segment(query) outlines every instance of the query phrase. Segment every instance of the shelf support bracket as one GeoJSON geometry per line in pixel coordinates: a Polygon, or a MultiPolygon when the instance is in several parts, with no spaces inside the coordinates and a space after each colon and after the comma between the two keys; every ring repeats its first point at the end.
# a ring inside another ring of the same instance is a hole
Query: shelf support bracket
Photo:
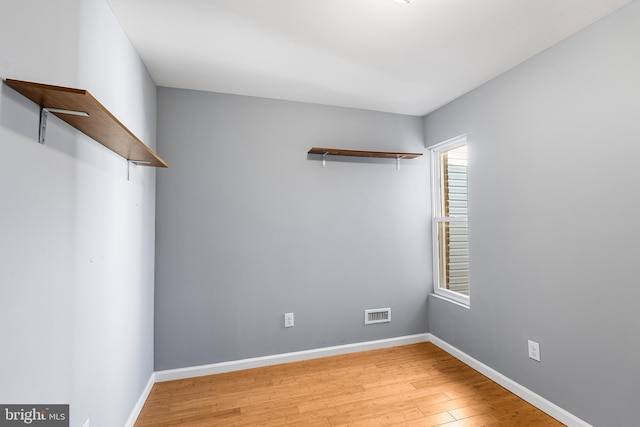
{"type": "Polygon", "coordinates": [[[328,152],[324,152],[326,153],[323,153],[322,164],[323,167],[326,167],[326,158],[329,153],[328,152]]]}
{"type": "Polygon", "coordinates": [[[41,108],[40,114],[40,118],[39,135],[38,141],[40,144],[44,144],[45,142],[46,133],[46,129],[48,118],[49,111],[45,108],[41,108]]]}
{"type": "Polygon", "coordinates": [[[46,130],[48,119],[49,113],[53,113],[74,115],[78,116],[87,117],[90,115],[88,113],[80,111],[68,110],[64,109],[41,107],[40,117],[39,136],[38,140],[40,144],[44,144],[46,137],[46,130]]]}
{"type": "Polygon", "coordinates": [[[405,156],[403,155],[397,155],[396,158],[396,170],[400,170],[400,160],[405,158],[405,156]]]}
{"type": "Polygon", "coordinates": [[[132,164],[136,165],[143,165],[152,163],[150,161],[140,160],[127,160],[127,181],[131,181],[130,180],[131,171],[130,173],[131,167],[132,164]]]}

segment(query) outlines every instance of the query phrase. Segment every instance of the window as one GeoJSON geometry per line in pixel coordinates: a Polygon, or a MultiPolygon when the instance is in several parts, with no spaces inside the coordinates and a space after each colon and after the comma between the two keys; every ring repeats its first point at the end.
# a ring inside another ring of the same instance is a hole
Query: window
{"type": "Polygon", "coordinates": [[[464,304],[469,305],[470,286],[469,263],[469,244],[467,190],[467,152],[466,137],[464,135],[431,147],[432,175],[433,239],[433,247],[434,293],[464,304]]]}

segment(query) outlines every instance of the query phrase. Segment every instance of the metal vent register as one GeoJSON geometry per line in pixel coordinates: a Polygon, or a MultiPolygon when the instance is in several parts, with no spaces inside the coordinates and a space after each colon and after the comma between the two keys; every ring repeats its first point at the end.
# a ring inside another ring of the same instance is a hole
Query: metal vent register
{"type": "Polygon", "coordinates": [[[381,308],[379,309],[371,309],[365,310],[365,325],[371,324],[382,323],[390,322],[391,320],[390,308],[381,308]]]}

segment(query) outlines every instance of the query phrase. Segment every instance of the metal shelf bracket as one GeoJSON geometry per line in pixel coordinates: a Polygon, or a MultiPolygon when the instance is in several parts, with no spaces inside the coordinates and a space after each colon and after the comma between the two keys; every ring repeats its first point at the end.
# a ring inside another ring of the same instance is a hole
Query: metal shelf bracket
{"type": "Polygon", "coordinates": [[[150,161],[140,160],[135,160],[131,159],[133,160],[127,160],[127,181],[131,180],[130,179],[131,171],[130,172],[131,166],[132,164],[137,166],[138,165],[144,165],[152,163],[150,161]]]}
{"type": "Polygon", "coordinates": [[[41,145],[45,143],[46,135],[46,130],[48,119],[49,113],[64,114],[74,115],[78,116],[87,117],[90,115],[86,112],[62,109],[43,107],[41,109],[40,115],[39,136],[38,141],[41,145]]]}

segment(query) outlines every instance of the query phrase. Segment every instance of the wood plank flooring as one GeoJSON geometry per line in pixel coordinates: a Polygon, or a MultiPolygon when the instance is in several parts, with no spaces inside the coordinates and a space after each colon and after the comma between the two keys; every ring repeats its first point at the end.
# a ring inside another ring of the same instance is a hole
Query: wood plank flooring
{"type": "Polygon", "coordinates": [[[155,384],[136,423],[135,427],[198,426],[266,427],[287,426],[324,427],[402,426],[491,427],[533,426],[540,427],[563,426],[560,423],[430,343],[416,344],[215,375],[155,384]]]}

